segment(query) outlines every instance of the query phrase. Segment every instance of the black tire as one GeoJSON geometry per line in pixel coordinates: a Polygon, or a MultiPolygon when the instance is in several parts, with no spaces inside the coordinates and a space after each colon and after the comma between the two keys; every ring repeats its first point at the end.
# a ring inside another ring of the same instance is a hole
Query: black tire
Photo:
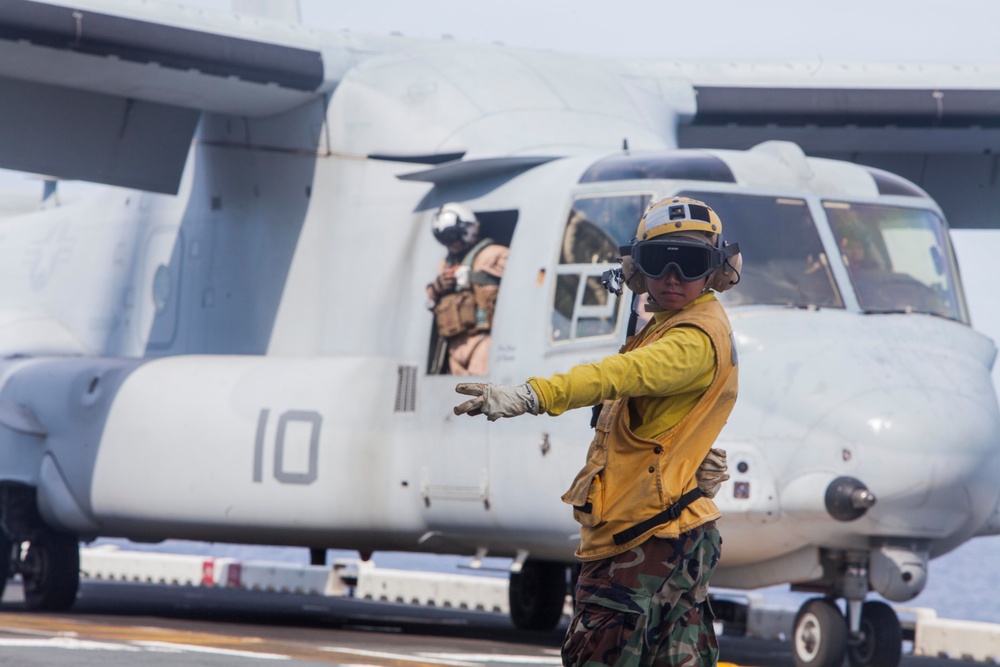
{"type": "Polygon", "coordinates": [[[846,619],[833,601],[823,598],[813,598],[803,604],[796,616],[792,640],[792,655],[794,664],[798,667],[841,667],[845,656],[847,635],[846,619]]]}
{"type": "Polygon", "coordinates": [[[865,602],[862,608],[860,629],[863,635],[862,642],[848,647],[848,657],[852,667],[897,667],[901,661],[902,641],[901,627],[896,613],[888,604],[878,601],[865,602]]]}
{"type": "Polygon", "coordinates": [[[568,567],[562,563],[528,560],[523,564],[520,573],[510,573],[509,598],[510,615],[515,627],[525,630],[551,630],[557,625],[562,615],[567,591],[566,576],[568,567]]]}
{"type": "Polygon", "coordinates": [[[21,573],[24,589],[25,605],[29,610],[44,611],[63,611],[69,609],[74,603],[79,585],[79,543],[74,535],[46,530],[30,541],[21,566],[21,573]]]}

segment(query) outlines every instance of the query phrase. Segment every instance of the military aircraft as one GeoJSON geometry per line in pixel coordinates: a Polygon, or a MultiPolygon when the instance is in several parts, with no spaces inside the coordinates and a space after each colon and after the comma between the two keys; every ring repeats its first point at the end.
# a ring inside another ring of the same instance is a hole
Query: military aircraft
{"type": "MultiPolygon", "coordinates": [[[[972,327],[944,213],[965,227],[988,224],[995,133],[996,69],[813,67],[610,60],[489,46],[322,32],[271,21],[212,18],[172,5],[83,0],[67,3],[0,1],[0,167],[109,185],[94,196],[0,219],[0,516],[6,559],[0,559],[0,576],[21,575],[29,608],[62,609],[72,605],[78,585],[78,543],[106,535],[147,542],[175,538],[309,547],[319,562],[326,547],[511,556],[511,611],[518,627],[550,628],[562,613],[578,532],[560,497],[581,465],[590,439],[589,412],[487,423],[453,416],[455,377],[440,372],[425,290],[444,251],[430,232],[440,206],[457,201],[474,210],[486,235],[510,249],[495,311],[488,380],[513,384],[616,352],[637,304],[600,286],[649,201],[678,194],[701,198],[716,209],[746,258],[739,287],[725,294],[742,368],[740,400],[718,444],[729,451],[732,478],[718,494],[726,552],[713,583],[741,589],[784,583],[818,593],[798,613],[792,645],[797,665],[893,665],[900,659],[900,624],[890,606],[867,595],[908,601],[924,588],[928,561],[976,536],[999,533],[1000,413],[990,377],[996,346],[972,327]]],[[[720,603],[718,612],[735,622],[739,610],[720,603]]]]}

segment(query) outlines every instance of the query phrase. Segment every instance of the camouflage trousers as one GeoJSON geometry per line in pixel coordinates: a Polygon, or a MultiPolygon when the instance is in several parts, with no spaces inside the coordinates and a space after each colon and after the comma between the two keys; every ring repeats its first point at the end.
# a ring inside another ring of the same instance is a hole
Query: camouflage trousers
{"type": "Polygon", "coordinates": [[[716,666],[718,659],[718,644],[712,623],[713,617],[708,601],[708,583],[720,557],[721,537],[713,521],[673,539],[651,538],[641,545],[617,556],[583,564],[575,593],[575,610],[562,649],[563,664],[567,667],[631,667],[662,666],[681,667],[716,666]]]}

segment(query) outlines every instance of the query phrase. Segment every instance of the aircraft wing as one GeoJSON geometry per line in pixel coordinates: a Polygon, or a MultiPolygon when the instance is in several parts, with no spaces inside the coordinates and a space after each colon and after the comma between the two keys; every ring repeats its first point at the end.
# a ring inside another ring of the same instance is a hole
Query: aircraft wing
{"type": "Polygon", "coordinates": [[[642,71],[659,77],[678,76],[690,81],[696,94],[697,113],[677,130],[680,147],[743,149],[774,139],[794,141],[809,155],[857,162],[900,174],[924,188],[945,210],[953,227],[996,228],[996,220],[983,213],[996,207],[1000,146],[1000,67],[995,64],[865,63],[665,63],[636,65],[642,71]]]}
{"type": "Polygon", "coordinates": [[[259,25],[233,17],[231,23],[178,6],[137,6],[104,10],[110,3],[85,2],[67,6],[23,0],[0,0],[0,167],[163,192],[175,192],[201,111],[263,117],[301,106],[334,88],[335,82],[326,80],[330,70],[335,78],[342,69],[326,66],[315,38],[297,33],[294,26],[267,23],[268,40],[259,25]]]}
{"type": "Polygon", "coordinates": [[[692,141],[710,138],[732,144],[754,139],[748,136],[764,129],[797,134],[807,150],[818,151],[843,150],[956,152],[994,150],[998,145],[1000,122],[1000,72],[995,66],[971,65],[883,65],[859,64],[840,64],[836,77],[824,72],[828,67],[810,71],[788,66],[783,79],[749,75],[741,80],[692,74],[698,98],[698,114],[692,126],[692,141]]]}

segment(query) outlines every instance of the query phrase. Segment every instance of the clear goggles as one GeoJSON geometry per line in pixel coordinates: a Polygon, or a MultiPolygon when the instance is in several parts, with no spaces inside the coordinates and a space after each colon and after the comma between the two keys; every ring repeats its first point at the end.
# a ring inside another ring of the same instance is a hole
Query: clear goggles
{"type": "Polygon", "coordinates": [[[683,281],[693,281],[707,276],[723,264],[730,257],[739,251],[735,244],[726,246],[721,250],[692,239],[664,238],[636,243],[622,248],[623,254],[628,251],[639,271],[647,277],[655,279],[663,278],[673,266],[683,281]]]}

